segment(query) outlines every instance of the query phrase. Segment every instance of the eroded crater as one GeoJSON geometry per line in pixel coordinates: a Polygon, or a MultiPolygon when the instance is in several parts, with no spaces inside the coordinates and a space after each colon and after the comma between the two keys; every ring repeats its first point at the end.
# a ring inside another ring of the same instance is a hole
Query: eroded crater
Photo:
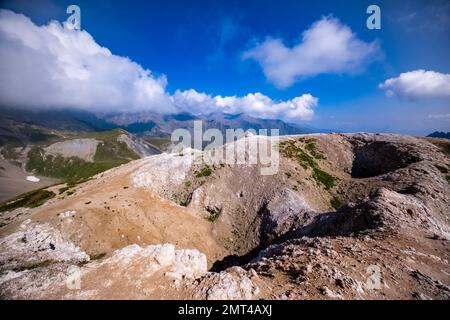
{"type": "Polygon", "coordinates": [[[391,172],[401,168],[404,168],[411,164],[421,160],[419,156],[407,149],[403,149],[398,145],[383,141],[376,141],[361,145],[357,145],[353,148],[354,158],[351,173],[352,178],[367,178],[376,176],[391,172]]]}

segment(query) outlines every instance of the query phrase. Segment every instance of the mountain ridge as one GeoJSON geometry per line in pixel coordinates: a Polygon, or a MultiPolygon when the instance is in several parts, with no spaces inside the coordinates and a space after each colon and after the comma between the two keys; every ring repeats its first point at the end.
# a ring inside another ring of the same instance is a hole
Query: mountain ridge
{"type": "MultiPolygon", "coordinates": [[[[441,271],[448,269],[450,229],[449,204],[449,155],[439,139],[386,134],[324,134],[281,137],[279,171],[271,176],[259,175],[260,164],[248,166],[226,164],[208,165],[193,162],[189,152],[156,155],[136,160],[104,172],[73,187],[70,194],[58,184],[43,191],[55,194],[51,199],[41,199],[33,208],[19,206],[30,201],[22,198],[14,200],[20,205],[12,208],[12,201],[0,216],[0,290],[2,298],[57,299],[289,299],[450,299],[449,275],[441,271]],[[80,274],[80,290],[70,290],[64,281],[80,274]],[[75,265],[79,273],[71,273],[75,265]]],[[[249,135],[244,141],[267,138],[249,135]]]]}

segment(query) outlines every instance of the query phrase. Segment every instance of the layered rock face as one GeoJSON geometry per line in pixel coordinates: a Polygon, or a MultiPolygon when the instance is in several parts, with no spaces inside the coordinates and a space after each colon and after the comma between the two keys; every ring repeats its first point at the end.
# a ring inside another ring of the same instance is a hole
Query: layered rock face
{"type": "MultiPolygon", "coordinates": [[[[147,299],[372,299],[450,299],[450,201],[450,175],[449,142],[430,138],[362,133],[345,135],[329,134],[282,137],[274,150],[279,150],[279,169],[274,175],[261,175],[261,164],[201,163],[194,159],[223,149],[202,152],[188,149],[176,153],[151,156],[108,171],[74,188],[72,195],[59,195],[38,208],[21,208],[1,214],[0,245],[0,290],[2,298],[147,299]]],[[[244,143],[258,137],[246,137],[244,143]]]]}

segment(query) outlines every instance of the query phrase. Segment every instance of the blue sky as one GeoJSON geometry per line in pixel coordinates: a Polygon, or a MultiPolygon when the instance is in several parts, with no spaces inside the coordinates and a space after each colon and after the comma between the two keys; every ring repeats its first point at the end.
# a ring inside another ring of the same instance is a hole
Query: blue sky
{"type": "Polygon", "coordinates": [[[69,4],[77,4],[81,9],[82,29],[88,32],[98,44],[109,49],[115,55],[126,57],[152,72],[157,77],[164,74],[167,79],[166,91],[171,94],[191,89],[214,96],[241,96],[258,92],[276,101],[284,101],[308,93],[318,99],[313,116],[303,121],[308,125],[345,131],[379,131],[424,134],[436,130],[450,131],[450,96],[447,91],[448,77],[442,77],[444,89],[428,94],[406,94],[400,81],[394,89],[404,94],[385,95],[390,90],[378,88],[380,84],[391,78],[398,78],[401,74],[418,70],[432,71],[444,76],[450,74],[450,1],[326,1],[322,0],[308,1],[169,1],[101,1],[24,1],[2,1],[0,7],[24,14],[38,25],[46,24],[51,20],[65,21],[67,17],[65,10],[69,4]],[[281,85],[265,73],[264,65],[255,58],[244,58],[245,53],[253,50],[269,38],[277,39],[288,49],[294,47],[302,41],[302,33],[324,17],[337,20],[340,26],[347,26],[360,43],[377,45],[372,57],[350,71],[303,72],[287,85],[281,85]],[[382,30],[369,30],[366,26],[366,9],[371,3],[381,7],[382,30]]]}

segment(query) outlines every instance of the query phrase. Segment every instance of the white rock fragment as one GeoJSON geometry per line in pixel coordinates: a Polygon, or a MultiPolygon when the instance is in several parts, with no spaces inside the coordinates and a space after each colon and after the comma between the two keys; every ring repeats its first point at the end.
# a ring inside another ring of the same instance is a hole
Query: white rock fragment
{"type": "Polygon", "coordinates": [[[151,156],[145,159],[145,163],[133,174],[132,179],[135,187],[145,187],[159,194],[163,193],[165,189],[181,184],[184,181],[186,174],[192,166],[193,157],[187,155],[181,156],[177,154],[161,154],[159,155],[151,156]]]}
{"type": "Polygon", "coordinates": [[[207,270],[207,260],[205,255],[196,250],[177,250],[175,253],[175,258],[170,271],[165,275],[172,277],[176,279],[189,278],[195,278],[204,274],[207,270]]]}
{"type": "Polygon", "coordinates": [[[74,217],[76,213],[76,211],[72,210],[68,210],[70,211],[66,211],[58,214],[58,216],[62,219],[67,218],[74,217]]]}
{"type": "Polygon", "coordinates": [[[138,244],[134,244],[115,251],[110,258],[104,260],[101,264],[104,265],[110,264],[115,265],[124,265],[138,263],[147,266],[147,276],[150,276],[156,272],[163,271],[165,276],[171,277],[176,279],[189,278],[195,278],[207,273],[207,260],[205,255],[197,250],[192,250],[186,249],[180,250],[176,250],[173,244],[152,245],[141,248],[138,244]]]}
{"type": "Polygon", "coordinates": [[[35,225],[30,225],[26,228],[11,234],[0,240],[0,269],[5,270],[19,268],[26,268],[31,265],[35,265],[49,261],[54,262],[65,262],[76,263],[89,261],[89,257],[86,253],[76,246],[70,241],[65,239],[59,231],[48,224],[37,224],[35,225]]]}
{"type": "Polygon", "coordinates": [[[24,275],[27,271],[22,271],[18,272],[10,270],[9,270],[4,273],[4,274],[0,276],[0,285],[6,282],[20,277],[24,275]]]}
{"type": "Polygon", "coordinates": [[[31,222],[31,219],[27,219],[21,223],[20,228],[22,229],[26,229],[31,222]]]}
{"type": "Polygon", "coordinates": [[[205,278],[203,280],[200,287],[201,289],[197,292],[197,296],[201,298],[205,298],[209,300],[248,300],[256,298],[260,291],[259,287],[253,283],[248,274],[245,270],[239,267],[232,267],[225,271],[210,274],[205,278]]]}

